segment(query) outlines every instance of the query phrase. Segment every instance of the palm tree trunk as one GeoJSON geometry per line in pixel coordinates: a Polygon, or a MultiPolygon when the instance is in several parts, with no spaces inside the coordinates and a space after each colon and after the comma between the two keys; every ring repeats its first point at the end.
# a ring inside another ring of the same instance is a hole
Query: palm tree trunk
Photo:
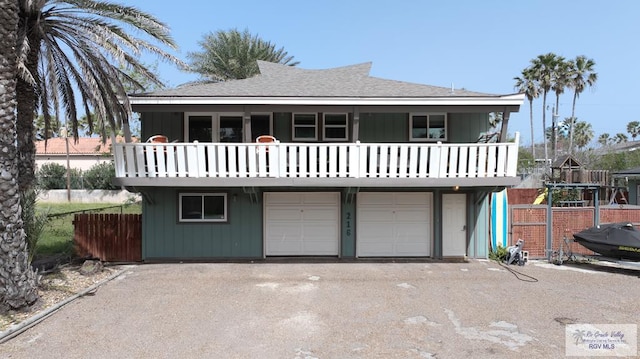
{"type": "Polygon", "coordinates": [[[573,154],[573,141],[575,117],[575,108],[577,97],[577,91],[574,91],[574,94],[572,104],[571,121],[569,131],[569,154],[573,154]]]}
{"type": "Polygon", "coordinates": [[[28,55],[26,65],[35,82],[31,84],[18,77],[16,90],[17,102],[17,137],[19,160],[19,188],[22,193],[33,187],[35,180],[35,171],[36,163],[35,158],[36,152],[35,141],[35,130],[34,121],[36,117],[37,101],[35,89],[39,81],[38,66],[39,57],[38,50],[42,39],[33,31],[29,36],[30,51],[28,55]]]}
{"type": "Polygon", "coordinates": [[[26,238],[21,217],[20,196],[17,179],[18,175],[18,161],[16,143],[16,88],[17,68],[16,39],[19,14],[17,2],[13,0],[0,0],[0,36],[0,205],[1,209],[0,214],[0,307],[7,308],[19,308],[27,306],[35,302],[38,297],[35,275],[28,262],[28,254],[26,238]]]}
{"type": "Polygon", "coordinates": [[[530,119],[531,139],[531,151],[534,162],[535,163],[536,156],[535,155],[535,145],[534,128],[533,107],[533,101],[532,97],[529,101],[530,105],[530,119]]]}

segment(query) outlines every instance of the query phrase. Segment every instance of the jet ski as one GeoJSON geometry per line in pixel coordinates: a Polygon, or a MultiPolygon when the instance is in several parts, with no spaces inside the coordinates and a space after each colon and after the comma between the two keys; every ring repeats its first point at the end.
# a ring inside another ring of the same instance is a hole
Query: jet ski
{"type": "Polygon", "coordinates": [[[640,231],[628,222],[604,224],[586,229],[580,232],[574,234],[574,241],[587,248],[605,257],[621,259],[640,260],[640,231]]]}

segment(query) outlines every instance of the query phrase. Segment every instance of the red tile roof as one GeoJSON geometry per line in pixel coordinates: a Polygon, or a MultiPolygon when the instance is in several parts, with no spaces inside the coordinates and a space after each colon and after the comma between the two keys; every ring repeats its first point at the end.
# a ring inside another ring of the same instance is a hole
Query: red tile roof
{"type": "MultiPolygon", "coordinates": [[[[111,139],[107,140],[106,144],[103,144],[101,138],[87,137],[81,137],[76,140],[73,138],[69,138],[69,154],[74,155],[86,155],[107,154],[111,153],[111,139]]],[[[47,154],[66,154],[66,149],[65,138],[52,138],[47,140],[46,149],[45,148],[45,141],[36,141],[36,154],[40,155],[47,154]]],[[[124,142],[123,138],[119,136],[117,139],[118,142],[124,142]]],[[[132,142],[138,142],[136,138],[132,142]]]]}

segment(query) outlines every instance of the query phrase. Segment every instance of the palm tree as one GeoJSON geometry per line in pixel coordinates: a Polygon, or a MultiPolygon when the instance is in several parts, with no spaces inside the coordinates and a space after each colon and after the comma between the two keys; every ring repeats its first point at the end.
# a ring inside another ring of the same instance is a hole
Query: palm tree
{"type": "MultiPolygon", "coordinates": [[[[588,87],[592,87],[597,80],[597,73],[594,71],[595,63],[592,59],[588,59],[585,55],[576,56],[576,60],[570,61],[570,77],[568,86],[574,90],[572,105],[572,112],[571,117],[575,117],[575,107],[576,101],[580,94],[588,87]]],[[[570,152],[571,154],[573,143],[573,132],[571,128],[569,141],[570,143],[570,152]]]]}
{"type": "Polygon", "coordinates": [[[617,133],[614,138],[614,141],[617,143],[623,143],[628,141],[628,137],[623,133],[617,133]]]}
{"type": "Polygon", "coordinates": [[[582,150],[585,146],[589,144],[593,138],[594,134],[591,124],[583,121],[578,121],[580,122],[575,122],[575,128],[574,126],[575,133],[574,137],[576,146],[582,150]]]}
{"type": "Polygon", "coordinates": [[[0,178],[0,251],[0,309],[16,309],[30,305],[38,299],[36,280],[35,275],[28,261],[28,252],[26,238],[21,217],[20,194],[17,182],[18,174],[18,162],[16,142],[16,98],[17,58],[16,39],[19,15],[17,2],[13,0],[0,0],[0,68],[0,134],[0,166],[2,174],[0,178]]]}
{"type": "Polygon", "coordinates": [[[47,140],[51,138],[56,137],[59,133],[61,125],[59,121],[56,116],[51,116],[49,120],[49,128],[45,133],[45,129],[46,129],[44,116],[38,115],[35,120],[34,126],[35,130],[35,140],[47,140]]]}
{"type": "Polygon", "coordinates": [[[606,146],[609,145],[612,139],[611,138],[610,134],[606,133],[602,133],[598,138],[598,144],[599,142],[602,146],[606,146]]]}
{"type": "Polygon", "coordinates": [[[526,68],[528,69],[523,70],[520,77],[513,77],[516,82],[515,87],[519,93],[524,93],[528,101],[529,101],[530,109],[529,113],[530,117],[531,145],[531,154],[535,161],[535,143],[534,130],[533,107],[533,100],[539,97],[539,89],[534,77],[534,74],[531,68],[526,68]]]}
{"type": "Polygon", "coordinates": [[[491,112],[489,116],[489,124],[492,129],[495,129],[503,120],[503,113],[501,112],[491,112]]]}
{"type": "Polygon", "coordinates": [[[558,126],[558,135],[564,138],[568,138],[571,128],[575,127],[575,124],[577,120],[576,118],[566,117],[558,126]]]}
{"type": "MultiPolygon", "coordinates": [[[[542,121],[543,131],[546,131],[546,104],[547,96],[553,85],[555,70],[557,66],[557,55],[550,53],[540,55],[531,61],[531,69],[535,78],[539,88],[542,92],[543,104],[542,102],[543,112],[542,121]]],[[[545,164],[549,157],[548,154],[547,137],[545,136],[544,144],[545,160],[545,164]]]]}
{"type": "Polygon", "coordinates": [[[276,49],[276,45],[262,39],[256,35],[252,35],[247,28],[242,32],[236,29],[225,31],[219,31],[205,35],[203,40],[198,43],[204,49],[199,52],[191,52],[186,56],[189,58],[192,71],[200,74],[204,81],[218,82],[233,79],[244,79],[254,76],[259,73],[256,60],[260,60],[294,66],[300,63],[293,61],[293,56],[289,56],[283,48],[276,49]]]}
{"type": "Polygon", "coordinates": [[[636,137],[640,134],[640,122],[638,121],[632,121],[627,124],[627,131],[631,136],[634,141],[635,141],[636,137]]]}
{"type": "Polygon", "coordinates": [[[50,128],[52,115],[67,123],[73,135],[78,138],[78,106],[88,115],[89,127],[93,127],[91,112],[107,120],[112,129],[122,124],[127,142],[131,140],[128,129],[128,122],[131,115],[131,109],[124,83],[141,87],[138,81],[130,76],[123,69],[136,72],[154,83],[161,83],[157,76],[139,61],[141,53],[150,53],[175,64],[182,64],[182,62],[150,41],[129,34],[126,30],[131,29],[164,46],[174,49],[175,45],[169,34],[167,26],[152,16],[135,8],[105,1],[89,0],[18,0],[20,15],[18,38],[19,67],[21,71],[17,87],[18,109],[18,143],[21,159],[20,189],[30,188],[34,179],[33,119],[37,109],[42,112],[46,129],[50,128]]]}
{"type": "Polygon", "coordinates": [[[552,142],[554,161],[557,157],[557,136],[558,126],[557,119],[558,121],[559,101],[560,95],[563,94],[569,79],[569,66],[564,57],[560,56],[556,56],[555,68],[553,70],[552,86],[551,88],[555,93],[556,97],[556,101],[553,114],[552,115],[552,123],[553,135],[552,142]]]}

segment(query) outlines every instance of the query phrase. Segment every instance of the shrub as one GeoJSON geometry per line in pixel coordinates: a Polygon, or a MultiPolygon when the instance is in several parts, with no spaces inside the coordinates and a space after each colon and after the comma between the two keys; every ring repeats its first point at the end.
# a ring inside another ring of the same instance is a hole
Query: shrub
{"type": "Polygon", "coordinates": [[[39,187],[46,190],[55,189],[62,189],[66,188],[66,168],[60,164],[54,163],[44,163],[37,172],[37,179],[39,187]]]}
{"type": "Polygon", "coordinates": [[[489,259],[494,260],[499,262],[503,262],[507,260],[508,255],[508,251],[506,247],[498,246],[498,248],[494,249],[493,248],[489,254],[489,259]]]}
{"type": "MultiPolygon", "coordinates": [[[[46,163],[41,166],[36,175],[39,188],[44,190],[59,189],[67,189],[66,180],[66,167],[56,163],[46,163]]],[[[82,189],[82,170],[73,167],[70,171],[70,185],[71,189],[82,189]]]]}
{"type": "Polygon", "coordinates": [[[112,183],[115,177],[115,164],[111,161],[109,162],[105,162],[99,163],[93,166],[88,170],[84,173],[84,177],[85,185],[87,189],[96,189],[111,190],[119,188],[112,183]]]}

